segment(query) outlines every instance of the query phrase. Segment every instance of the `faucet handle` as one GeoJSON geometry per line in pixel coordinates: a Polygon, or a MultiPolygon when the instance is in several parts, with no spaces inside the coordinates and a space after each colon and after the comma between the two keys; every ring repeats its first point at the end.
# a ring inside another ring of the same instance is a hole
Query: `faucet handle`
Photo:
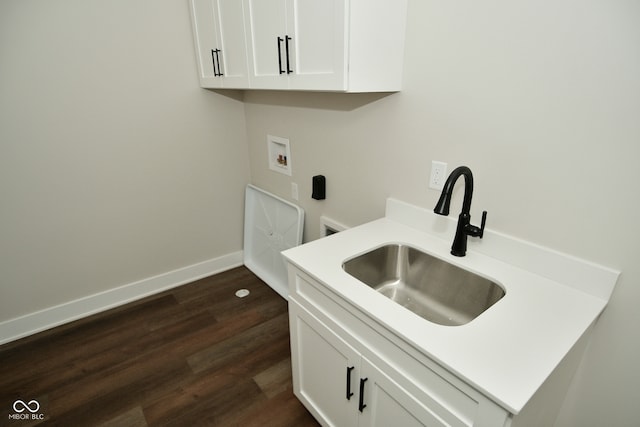
{"type": "Polygon", "coordinates": [[[480,233],[479,237],[482,238],[484,233],[485,225],[486,225],[487,211],[483,211],[482,216],[481,222],[480,233]]]}
{"type": "Polygon", "coordinates": [[[482,238],[484,233],[485,225],[486,223],[487,211],[483,211],[482,216],[481,222],[481,226],[479,227],[475,226],[471,224],[467,224],[465,228],[466,234],[471,236],[476,237],[482,238]]]}

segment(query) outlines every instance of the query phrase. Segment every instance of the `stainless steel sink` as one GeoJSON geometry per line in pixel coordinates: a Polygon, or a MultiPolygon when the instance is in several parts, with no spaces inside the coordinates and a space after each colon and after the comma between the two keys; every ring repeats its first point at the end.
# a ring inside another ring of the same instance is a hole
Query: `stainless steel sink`
{"type": "Polygon", "coordinates": [[[388,244],[343,262],[343,270],[385,296],[431,322],[449,326],[456,326],[468,323],[501,299],[505,294],[504,289],[494,282],[439,259],[412,247],[398,244],[388,244]]]}

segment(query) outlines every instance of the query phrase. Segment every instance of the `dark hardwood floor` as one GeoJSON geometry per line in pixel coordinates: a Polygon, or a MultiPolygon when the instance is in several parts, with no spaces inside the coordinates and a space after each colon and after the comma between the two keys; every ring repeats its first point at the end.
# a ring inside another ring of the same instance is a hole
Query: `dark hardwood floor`
{"type": "Polygon", "coordinates": [[[288,322],[286,301],[243,266],[112,310],[89,317],[0,347],[0,426],[49,425],[68,426],[318,426],[316,422],[292,393],[288,322]],[[241,288],[250,290],[250,296],[237,298],[234,291],[241,288]],[[18,399],[28,404],[34,400],[27,409],[18,399]],[[29,416],[28,420],[16,419],[29,416]]]}

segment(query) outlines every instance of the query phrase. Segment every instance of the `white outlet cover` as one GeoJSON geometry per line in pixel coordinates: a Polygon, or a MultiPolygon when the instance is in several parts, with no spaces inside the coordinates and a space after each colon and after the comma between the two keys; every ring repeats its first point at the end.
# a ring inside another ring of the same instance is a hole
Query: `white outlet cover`
{"type": "Polygon", "coordinates": [[[438,190],[442,190],[447,177],[447,163],[439,161],[432,161],[431,171],[429,185],[430,188],[438,190]]]}

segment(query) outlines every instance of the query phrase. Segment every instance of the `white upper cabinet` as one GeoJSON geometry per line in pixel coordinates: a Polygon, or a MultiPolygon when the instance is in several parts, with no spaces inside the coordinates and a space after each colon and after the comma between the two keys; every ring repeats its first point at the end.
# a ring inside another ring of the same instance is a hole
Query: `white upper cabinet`
{"type": "Polygon", "coordinates": [[[246,33],[244,25],[244,7],[243,2],[236,0],[191,0],[192,21],[197,54],[200,83],[202,87],[211,88],[246,88],[249,84],[246,41],[246,33]]]}
{"type": "Polygon", "coordinates": [[[347,61],[346,55],[347,49],[345,37],[345,0],[248,0],[247,20],[250,33],[249,39],[250,53],[249,59],[252,88],[261,89],[336,90],[346,90],[345,78],[347,61]]]}
{"type": "Polygon", "coordinates": [[[249,60],[251,87],[263,89],[288,89],[288,83],[286,78],[287,52],[291,40],[282,38],[287,37],[286,14],[286,0],[247,0],[246,21],[248,30],[249,60]]]}
{"type": "MultiPolygon", "coordinates": [[[[222,68],[232,59],[225,52],[232,47],[224,42],[225,34],[233,33],[234,46],[246,42],[246,63],[233,62],[248,67],[248,80],[244,81],[246,89],[264,89],[357,92],[378,92],[397,91],[401,89],[407,0],[208,0],[215,5],[212,11],[207,10],[207,0],[192,0],[194,31],[202,76],[215,75],[216,71],[208,62],[217,62],[217,47],[208,48],[203,41],[211,38],[210,29],[202,27],[208,21],[225,31],[218,31],[217,38],[223,52],[222,68]],[[206,15],[217,15],[214,19],[200,17],[201,12],[206,15]],[[237,15],[241,8],[243,17],[237,15]],[[245,32],[241,38],[239,32],[245,32]]],[[[200,77],[203,87],[231,87],[226,85],[211,86],[208,78],[200,77]]],[[[227,70],[230,77],[241,66],[227,70]]]]}

